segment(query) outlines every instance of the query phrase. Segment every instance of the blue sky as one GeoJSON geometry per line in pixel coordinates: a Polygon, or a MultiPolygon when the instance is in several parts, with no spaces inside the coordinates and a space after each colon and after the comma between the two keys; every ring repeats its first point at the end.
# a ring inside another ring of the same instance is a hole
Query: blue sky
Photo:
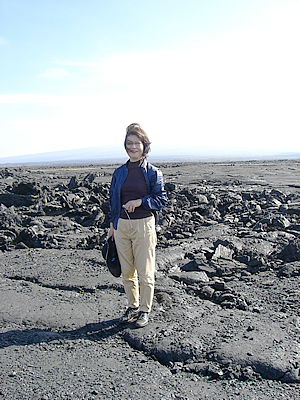
{"type": "Polygon", "coordinates": [[[300,55],[299,48],[300,26],[300,0],[44,0],[0,0],[0,128],[1,136],[0,157],[114,144],[122,145],[126,126],[133,122],[139,122],[149,134],[153,149],[175,147],[186,150],[199,148],[202,153],[219,155],[237,152],[246,153],[300,152],[300,55]]]}

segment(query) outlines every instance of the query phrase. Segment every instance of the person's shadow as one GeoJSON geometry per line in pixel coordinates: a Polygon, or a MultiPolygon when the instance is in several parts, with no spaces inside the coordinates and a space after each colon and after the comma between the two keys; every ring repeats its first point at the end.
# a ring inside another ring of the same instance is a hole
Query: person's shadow
{"type": "Polygon", "coordinates": [[[132,328],[134,327],[129,324],[123,325],[119,323],[119,319],[114,319],[105,321],[97,323],[91,323],[77,329],[73,330],[54,331],[35,328],[22,330],[17,329],[2,333],[0,333],[0,348],[12,346],[21,346],[49,342],[55,340],[73,340],[81,338],[87,338],[91,340],[97,340],[114,335],[125,329],[132,328]]]}

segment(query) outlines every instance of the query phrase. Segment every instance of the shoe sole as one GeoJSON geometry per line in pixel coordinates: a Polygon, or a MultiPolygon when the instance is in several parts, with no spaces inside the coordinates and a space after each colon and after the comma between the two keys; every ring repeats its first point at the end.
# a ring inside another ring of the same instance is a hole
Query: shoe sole
{"type": "Polygon", "coordinates": [[[142,328],[148,325],[148,323],[141,325],[140,324],[136,324],[135,326],[137,329],[142,328]]]}
{"type": "Polygon", "coordinates": [[[126,320],[125,321],[120,319],[119,323],[120,322],[122,324],[126,324],[131,323],[137,320],[138,319],[138,315],[135,317],[130,318],[132,319],[126,320]]]}
{"type": "Polygon", "coordinates": [[[145,322],[147,323],[140,323],[136,322],[135,327],[138,328],[142,328],[148,325],[149,321],[145,322]]]}

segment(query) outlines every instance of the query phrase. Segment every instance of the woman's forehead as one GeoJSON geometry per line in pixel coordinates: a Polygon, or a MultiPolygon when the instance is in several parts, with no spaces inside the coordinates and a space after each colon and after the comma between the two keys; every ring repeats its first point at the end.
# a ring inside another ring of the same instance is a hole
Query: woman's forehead
{"type": "Polygon", "coordinates": [[[138,136],[136,134],[132,133],[127,136],[127,140],[140,140],[138,136]]]}

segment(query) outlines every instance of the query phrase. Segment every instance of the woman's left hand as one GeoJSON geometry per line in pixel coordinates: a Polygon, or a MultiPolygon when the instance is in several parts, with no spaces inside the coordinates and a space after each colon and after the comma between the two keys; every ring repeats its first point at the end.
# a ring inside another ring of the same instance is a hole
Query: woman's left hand
{"type": "Polygon", "coordinates": [[[109,230],[107,239],[109,239],[111,236],[113,241],[114,239],[114,228],[112,223],[110,223],[110,228],[109,230]]]}
{"type": "Polygon", "coordinates": [[[141,198],[136,200],[132,200],[127,202],[123,207],[129,212],[134,212],[137,207],[141,206],[142,202],[141,198]]]}

